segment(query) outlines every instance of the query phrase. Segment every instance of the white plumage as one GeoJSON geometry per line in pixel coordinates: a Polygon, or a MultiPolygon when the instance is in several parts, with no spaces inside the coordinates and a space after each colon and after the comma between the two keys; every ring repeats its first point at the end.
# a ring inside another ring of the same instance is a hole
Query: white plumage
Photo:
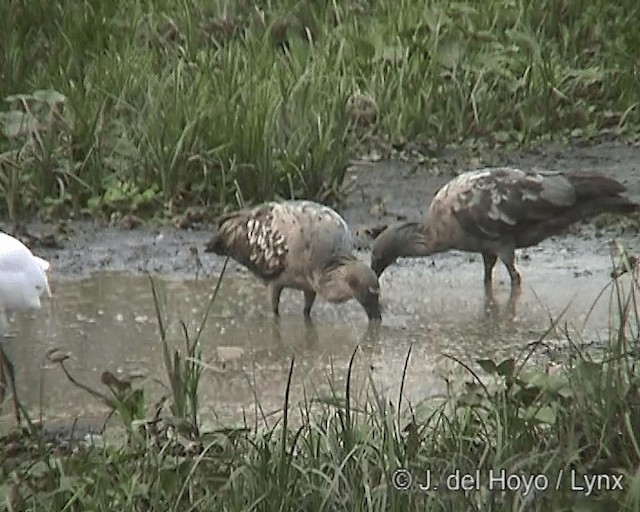
{"type": "MultiPolygon", "coordinates": [[[[7,334],[7,327],[6,312],[37,310],[41,308],[41,300],[43,296],[51,297],[47,273],[50,266],[49,262],[32,254],[30,250],[20,241],[0,231],[0,342],[7,334]]],[[[14,379],[13,368],[0,343],[0,371],[0,403],[4,398],[6,383],[5,369],[10,379],[13,388],[17,419],[19,419],[19,412],[14,379]]]]}
{"type": "Polygon", "coordinates": [[[0,306],[3,310],[20,311],[40,309],[42,295],[51,296],[47,275],[50,264],[43,259],[33,255],[29,249],[18,240],[4,233],[0,233],[0,306]]]}

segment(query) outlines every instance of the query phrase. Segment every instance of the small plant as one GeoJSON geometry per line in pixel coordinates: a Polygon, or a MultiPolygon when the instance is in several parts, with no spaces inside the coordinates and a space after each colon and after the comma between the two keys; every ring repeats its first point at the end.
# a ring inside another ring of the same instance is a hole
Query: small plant
{"type": "Polygon", "coordinates": [[[212,306],[217,296],[228,261],[227,257],[220,274],[199,328],[193,338],[189,333],[187,327],[184,322],[180,322],[186,345],[186,355],[182,357],[178,349],[171,353],[168,343],[166,330],[162,315],[162,310],[154,282],[150,276],[150,280],[163,350],[165,368],[169,382],[169,387],[172,399],[170,409],[175,419],[184,422],[193,435],[197,436],[199,432],[198,419],[198,388],[203,369],[201,362],[201,351],[199,347],[199,342],[212,306]]]}
{"type": "Polygon", "coordinates": [[[100,401],[110,409],[109,417],[115,413],[125,428],[129,441],[131,438],[135,422],[145,419],[146,407],[143,388],[134,388],[129,380],[119,379],[112,373],[105,370],[101,376],[101,382],[109,389],[110,393],[106,394],[95,390],[77,380],[66,367],[65,362],[70,356],[55,349],[48,353],[48,358],[50,362],[58,364],[70,382],[100,401]]]}

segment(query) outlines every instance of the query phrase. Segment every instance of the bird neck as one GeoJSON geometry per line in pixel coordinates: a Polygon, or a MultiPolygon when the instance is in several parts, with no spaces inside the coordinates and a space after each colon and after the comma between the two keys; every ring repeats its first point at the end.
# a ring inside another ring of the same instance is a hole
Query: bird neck
{"type": "Polygon", "coordinates": [[[353,294],[351,289],[346,282],[344,273],[347,265],[355,261],[355,257],[351,256],[342,256],[337,258],[324,268],[323,272],[318,277],[316,281],[316,289],[317,293],[330,302],[342,302],[351,298],[353,294]]]}
{"type": "Polygon", "coordinates": [[[356,257],[350,254],[343,255],[337,256],[329,261],[324,268],[324,274],[328,276],[333,273],[340,270],[345,266],[358,261],[356,257]]]}
{"type": "Polygon", "coordinates": [[[439,251],[435,243],[435,239],[432,234],[428,224],[423,224],[414,222],[404,224],[401,230],[401,239],[398,245],[403,253],[399,256],[410,257],[423,257],[439,251]]]}

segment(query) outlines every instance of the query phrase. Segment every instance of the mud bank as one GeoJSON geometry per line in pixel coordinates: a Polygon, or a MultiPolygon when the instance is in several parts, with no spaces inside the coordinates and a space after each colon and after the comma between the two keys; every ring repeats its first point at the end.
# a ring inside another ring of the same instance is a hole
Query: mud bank
{"type": "MultiPolygon", "coordinates": [[[[577,170],[601,172],[615,177],[627,185],[631,197],[640,198],[640,146],[620,142],[608,142],[588,147],[551,145],[521,152],[504,152],[496,151],[478,156],[469,156],[458,151],[446,151],[430,164],[416,165],[396,161],[366,162],[356,163],[348,171],[347,182],[352,190],[340,211],[354,231],[377,222],[384,223],[403,218],[422,218],[435,192],[459,171],[484,166],[510,165],[525,168],[545,168],[555,170],[577,170]]],[[[36,240],[33,249],[53,263],[53,279],[82,277],[96,271],[127,271],[182,276],[192,276],[197,272],[207,274],[219,272],[222,259],[207,255],[201,257],[202,267],[198,265],[198,256],[211,233],[211,226],[201,225],[194,229],[182,230],[169,227],[153,228],[143,226],[130,230],[114,227],[101,227],[90,221],[72,221],[65,224],[65,234],[58,233],[57,224],[34,222],[25,224],[27,231],[37,237],[53,233],[62,248],[42,247],[36,240]]],[[[590,238],[594,235],[593,227],[586,224],[571,231],[575,235],[590,238]]],[[[367,240],[363,237],[358,239],[362,249],[366,248],[367,240]]],[[[568,239],[563,237],[558,240],[560,250],[568,239]]]]}

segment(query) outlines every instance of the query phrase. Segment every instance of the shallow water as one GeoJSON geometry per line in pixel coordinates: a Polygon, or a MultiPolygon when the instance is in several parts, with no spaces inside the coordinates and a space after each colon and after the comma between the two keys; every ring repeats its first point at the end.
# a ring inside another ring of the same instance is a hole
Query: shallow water
{"type": "MultiPolygon", "coordinates": [[[[389,392],[395,400],[409,346],[413,346],[404,392],[407,399],[414,402],[444,392],[444,378],[451,367],[443,354],[449,354],[468,362],[480,357],[504,357],[515,354],[540,336],[569,303],[564,318],[570,330],[580,329],[585,339],[606,338],[609,313],[609,292],[605,293],[586,320],[588,311],[601,290],[610,282],[611,260],[604,239],[583,240],[568,237],[533,248],[519,261],[525,287],[512,315],[508,306],[508,286],[504,267],[496,267],[496,307],[488,307],[483,293],[481,257],[454,252],[420,260],[403,260],[387,270],[382,278],[383,325],[375,336],[368,332],[366,318],[357,302],[331,306],[318,299],[313,309],[314,329],[307,327],[302,318],[302,294],[288,290],[283,293],[279,328],[270,314],[265,288],[254,278],[231,264],[202,335],[203,357],[207,365],[201,386],[200,399],[204,419],[240,420],[244,414],[252,423],[256,398],[266,413],[282,407],[290,360],[295,355],[293,400],[302,399],[304,386],[308,394],[328,392],[327,376],[333,373],[338,383],[344,383],[347,365],[357,344],[362,349],[356,358],[356,390],[371,374],[379,391],[389,392]]],[[[145,375],[138,383],[146,388],[150,402],[163,394],[159,381],[166,382],[159,332],[149,280],[147,276],[100,272],[88,278],[69,280],[53,279],[54,299],[34,315],[14,315],[10,324],[18,336],[5,341],[5,349],[14,362],[21,399],[37,418],[41,409],[46,418],[100,417],[105,411],[99,402],[69,382],[59,367],[46,361],[45,352],[57,347],[72,354],[67,366],[77,379],[99,391],[106,391],[99,379],[105,369],[120,377],[132,374],[145,375]]],[[[184,347],[179,320],[183,320],[192,334],[201,321],[216,280],[212,276],[198,278],[155,277],[171,340],[177,347],[184,347]]],[[[220,262],[207,254],[205,268],[220,262]]],[[[550,339],[562,339],[562,333],[551,334],[550,339]]]]}

